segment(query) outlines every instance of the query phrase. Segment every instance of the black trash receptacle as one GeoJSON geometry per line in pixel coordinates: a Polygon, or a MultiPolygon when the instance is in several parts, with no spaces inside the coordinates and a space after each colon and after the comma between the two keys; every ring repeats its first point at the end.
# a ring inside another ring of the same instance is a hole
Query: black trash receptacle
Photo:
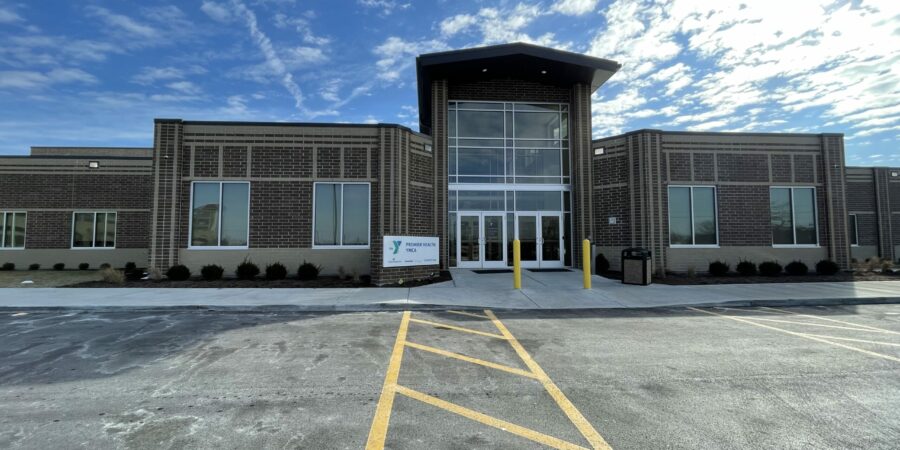
{"type": "Polygon", "coordinates": [[[621,254],[622,284],[649,285],[651,282],[651,260],[652,252],[643,248],[626,248],[621,254]]]}

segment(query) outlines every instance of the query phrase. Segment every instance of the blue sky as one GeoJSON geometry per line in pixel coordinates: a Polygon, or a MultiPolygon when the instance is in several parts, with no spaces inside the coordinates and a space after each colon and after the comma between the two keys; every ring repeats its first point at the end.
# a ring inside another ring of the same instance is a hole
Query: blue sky
{"type": "Polygon", "coordinates": [[[624,68],[594,95],[594,136],[599,137],[647,127],[677,130],[844,133],[849,165],[900,165],[900,1],[742,0],[651,0],[473,1],[356,0],[308,1],[297,0],[99,1],[0,1],[0,154],[26,154],[30,145],[115,146],[152,146],[152,118],[161,117],[206,120],[363,122],[401,123],[417,129],[414,57],[420,53],[507,42],[523,41],[614,59],[624,68]]]}

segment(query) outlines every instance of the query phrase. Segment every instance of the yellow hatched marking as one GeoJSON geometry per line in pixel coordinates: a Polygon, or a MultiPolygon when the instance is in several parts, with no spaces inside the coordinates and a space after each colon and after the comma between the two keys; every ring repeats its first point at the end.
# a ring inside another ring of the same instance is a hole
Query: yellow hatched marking
{"type": "Polygon", "coordinates": [[[583,449],[585,448],[563,440],[508,422],[484,414],[437,398],[402,386],[396,386],[396,392],[408,397],[467,418],[474,421],[499,429],[557,449],[583,449]]]}
{"type": "Polygon", "coordinates": [[[449,313],[466,316],[478,318],[483,319],[490,319],[487,316],[475,313],[464,311],[450,310],[446,310],[447,313],[449,313]]]}
{"type": "Polygon", "coordinates": [[[900,347],[900,344],[896,343],[883,342],[858,339],[851,338],[837,337],[824,335],[820,335],[805,333],[801,333],[807,336],[818,337],[818,338],[838,340],[857,342],[881,345],[891,346],[895,346],[900,347]]]}
{"type": "Polygon", "coordinates": [[[853,323],[849,322],[826,317],[819,316],[808,314],[803,314],[777,308],[767,307],[762,307],[765,309],[780,312],[785,314],[815,319],[848,325],[856,327],[867,328],[871,330],[875,330],[887,333],[900,335],[900,332],[893,331],[867,325],[853,323]]]}
{"type": "Polygon", "coordinates": [[[380,450],[384,448],[390,417],[395,396],[404,347],[411,313],[407,310],[403,315],[391,356],[381,395],[375,413],[366,445],[366,450],[380,450]]]}
{"type": "Polygon", "coordinates": [[[587,440],[594,449],[612,449],[609,445],[547,375],[518,341],[490,310],[484,311],[504,337],[508,340],[510,344],[529,369],[535,374],[546,390],[569,419],[587,440]]]}
{"type": "Polygon", "coordinates": [[[530,378],[537,378],[537,376],[530,372],[516,368],[479,359],[429,346],[406,341],[406,346],[433,353],[450,358],[452,358],[471,363],[480,365],[514,374],[530,378]]]}
{"type": "Polygon", "coordinates": [[[900,363],[900,358],[882,354],[843,344],[816,337],[808,334],[790,331],[744,319],[737,317],[700,309],[692,307],[688,307],[690,310],[733,320],[752,325],[808,339],[838,347],[881,358],[900,363]]]}
{"type": "Polygon", "coordinates": [[[490,337],[500,339],[506,339],[504,336],[496,334],[481,331],[468,328],[445,324],[431,321],[412,318],[410,321],[422,324],[431,325],[431,326],[444,328],[490,337]]]}
{"type": "Polygon", "coordinates": [[[868,332],[873,333],[883,333],[886,331],[875,330],[862,328],[833,325],[829,325],[817,323],[797,321],[773,319],[754,317],[741,317],[747,320],[771,322],[776,323],[781,323],[819,327],[826,328],[868,332]]]}

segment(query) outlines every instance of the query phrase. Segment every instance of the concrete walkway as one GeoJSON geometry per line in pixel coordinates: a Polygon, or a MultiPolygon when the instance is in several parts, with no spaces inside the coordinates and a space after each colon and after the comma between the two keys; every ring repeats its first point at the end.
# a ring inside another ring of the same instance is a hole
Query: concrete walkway
{"type": "Polygon", "coordinates": [[[593,275],[593,290],[581,289],[581,271],[535,273],[523,270],[523,290],[513,290],[511,273],[477,274],[469,270],[452,270],[454,281],[412,288],[261,289],[93,288],[14,288],[0,289],[0,309],[36,308],[173,308],[186,307],[209,308],[292,308],[314,310],[357,310],[400,309],[408,307],[442,306],[464,308],[527,309],[636,308],[673,306],[734,304],[819,304],[900,302],[900,281],[824,283],[792,283],[673,286],[656,284],[649,286],[633,286],[593,275]]]}

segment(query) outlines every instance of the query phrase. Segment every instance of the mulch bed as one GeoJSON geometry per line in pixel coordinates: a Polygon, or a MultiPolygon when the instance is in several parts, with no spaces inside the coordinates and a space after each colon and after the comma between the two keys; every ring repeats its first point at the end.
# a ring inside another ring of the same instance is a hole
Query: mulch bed
{"type": "MultiPolygon", "coordinates": [[[[293,278],[271,281],[260,278],[253,280],[241,280],[229,278],[213,281],[207,281],[196,277],[185,281],[155,280],[129,280],[120,285],[107,283],[102,281],[90,281],[64,286],[65,287],[90,288],[223,288],[351,288],[378,287],[361,281],[355,282],[351,279],[344,279],[334,276],[321,276],[315,280],[303,281],[293,278]]],[[[438,277],[428,280],[422,280],[411,282],[407,282],[402,285],[386,285],[381,287],[415,287],[439,282],[453,280],[448,271],[442,271],[438,277]]]]}
{"type": "MultiPolygon", "coordinates": [[[[671,285],[698,285],[731,284],[781,283],[830,282],[875,281],[900,281],[900,273],[842,272],[828,276],[812,274],[797,276],[783,274],[774,277],[756,276],[743,276],[736,274],[731,274],[721,277],[715,277],[703,274],[699,274],[691,277],[685,274],[669,274],[664,278],[653,277],[652,283],[671,285]]],[[[610,279],[621,280],[621,272],[606,272],[603,276],[610,279]]]]}

